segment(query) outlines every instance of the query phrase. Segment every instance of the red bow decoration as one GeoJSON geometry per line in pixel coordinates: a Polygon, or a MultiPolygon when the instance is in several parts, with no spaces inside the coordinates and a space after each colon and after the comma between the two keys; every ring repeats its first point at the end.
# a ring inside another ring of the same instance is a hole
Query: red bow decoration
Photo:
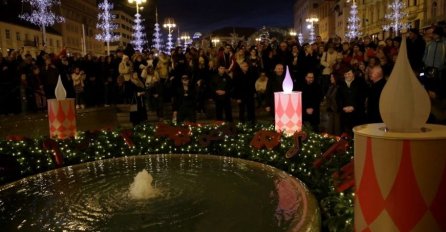
{"type": "Polygon", "coordinates": [[[6,135],[6,140],[17,142],[25,140],[25,137],[20,135],[8,135],[7,137],[6,135]]]}
{"type": "Polygon", "coordinates": [[[164,123],[158,123],[156,127],[155,136],[160,137],[166,137],[174,141],[175,146],[181,146],[187,144],[191,141],[190,133],[190,129],[187,127],[181,127],[171,126],[164,123]]]}
{"type": "Polygon", "coordinates": [[[292,147],[286,152],[285,157],[287,158],[291,158],[298,154],[300,150],[303,141],[304,141],[308,138],[307,133],[303,131],[298,131],[300,132],[295,132],[293,135],[294,146],[292,147]]]}
{"type": "Polygon", "coordinates": [[[44,150],[52,150],[53,152],[53,157],[57,168],[58,167],[62,167],[63,165],[63,157],[58,143],[54,140],[50,138],[48,138],[43,141],[43,145],[42,146],[44,150]]]}
{"type": "Polygon", "coordinates": [[[347,141],[348,137],[346,136],[341,136],[340,140],[333,144],[328,150],[324,152],[322,156],[314,161],[313,166],[313,167],[318,168],[323,164],[324,160],[328,160],[329,159],[336,153],[341,153],[346,152],[349,146],[348,139],[347,141]]]}
{"type": "Polygon", "coordinates": [[[271,131],[261,130],[256,132],[250,144],[253,148],[257,149],[261,149],[265,146],[268,150],[272,150],[273,149],[280,144],[280,142],[281,134],[275,131],[271,131]]]}
{"type": "Polygon", "coordinates": [[[333,181],[335,185],[337,192],[343,192],[348,189],[354,187],[354,160],[351,160],[349,163],[344,166],[338,171],[332,174],[333,181]]]}
{"type": "Polygon", "coordinates": [[[134,147],[134,143],[132,139],[130,138],[133,136],[133,132],[131,130],[127,129],[126,130],[122,130],[120,133],[121,137],[123,137],[124,140],[128,147],[129,145],[130,149],[132,147],[134,147]]]}

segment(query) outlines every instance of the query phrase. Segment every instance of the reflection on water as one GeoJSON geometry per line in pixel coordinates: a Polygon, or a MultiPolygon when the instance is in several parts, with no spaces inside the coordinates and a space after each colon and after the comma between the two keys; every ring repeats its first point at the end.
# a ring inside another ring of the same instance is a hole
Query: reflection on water
{"type": "Polygon", "coordinates": [[[315,202],[309,204],[306,191],[298,181],[284,173],[268,166],[248,161],[225,157],[198,155],[151,155],[147,156],[129,157],[94,162],[56,170],[42,174],[8,185],[0,187],[0,228],[4,231],[82,231],[192,231],[197,232],[220,231],[307,231],[319,218],[315,202]],[[131,200],[129,187],[137,173],[143,169],[147,170],[153,177],[152,185],[159,193],[154,197],[142,200],[131,200]]]}

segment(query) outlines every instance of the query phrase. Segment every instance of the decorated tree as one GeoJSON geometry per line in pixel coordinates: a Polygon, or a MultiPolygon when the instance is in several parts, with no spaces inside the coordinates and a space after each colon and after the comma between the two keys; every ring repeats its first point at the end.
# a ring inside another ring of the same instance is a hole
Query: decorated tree
{"type": "Polygon", "coordinates": [[[346,36],[349,40],[353,40],[359,37],[361,34],[359,30],[360,30],[360,19],[358,16],[358,11],[357,7],[356,0],[353,0],[350,11],[350,16],[348,17],[348,21],[347,32],[346,36]]]}
{"type": "Polygon", "coordinates": [[[144,46],[146,42],[145,38],[146,38],[144,31],[144,27],[142,24],[141,14],[137,13],[135,15],[133,30],[133,38],[132,43],[134,47],[134,49],[140,52],[142,52],[144,46]]]}
{"type": "Polygon", "coordinates": [[[263,26],[263,27],[260,31],[259,37],[261,42],[268,43],[270,42],[270,37],[269,32],[265,26],[263,26]]]}
{"type": "Polygon", "coordinates": [[[156,11],[156,22],[154,26],[153,41],[153,46],[157,51],[157,52],[161,51],[162,45],[162,36],[160,30],[160,26],[158,21],[158,17],[157,8],[156,11]]]}
{"type": "Polygon", "coordinates": [[[40,27],[42,31],[42,38],[44,47],[46,43],[46,27],[54,25],[55,23],[59,23],[64,21],[64,17],[57,15],[52,10],[52,8],[57,5],[61,5],[59,0],[22,0],[23,3],[26,2],[30,4],[32,9],[31,13],[24,13],[18,16],[20,18],[27,21],[40,27]]]}
{"type": "Polygon", "coordinates": [[[114,18],[115,20],[115,15],[112,14],[111,11],[113,8],[113,4],[108,1],[109,0],[104,0],[103,2],[98,5],[99,11],[100,11],[98,15],[98,22],[96,26],[102,33],[96,35],[96,39],[100,41],[106,42],[107,46],[107,54],[110,55],[110,42],[116,41],[119,40],[119,36],[114,34],[113,31],[117,29],[118,25],[113,23],[114,18]]]}
{"type": "Polygon", "coordinates": [[[388,5],[388,9],[391,11],[389,13],[385,15],[385,17],[388,21],[389,23],[388,24],[383,26],[383,29],[387,31],[391,29],[392,27],[392,29],[395,33],[397,35],[401,29],[407,28],[407,24],[403,22],[407,14],[404,10],[406,7],[405,3],[400,0],[392,0],[392,2],[388,5]]]}

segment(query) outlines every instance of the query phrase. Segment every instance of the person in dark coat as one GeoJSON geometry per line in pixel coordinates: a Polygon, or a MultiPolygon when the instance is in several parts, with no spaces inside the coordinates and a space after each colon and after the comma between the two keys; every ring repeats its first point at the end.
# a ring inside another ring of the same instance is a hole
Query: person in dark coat
{"type": "Polygon", "coordinates": [[[173,118],[179,123],[186,121],[196,122],[196,92],[195,85],[191,82],[191,78],[187,75],[183,75],[181,78],[181,85],[176,88],[173,94],[173,118]]]}
{"type": "Polygon", "coordinates": [[[365,106],[366,92],[367,88],[365,82],[356,78],[351,65],[344,74],[344,81],[340,83],[337,96],[338,109],[341,113],[340,117],[341,121],[341,131],[352,135],[352,128],[358,125],[362,124],[365,116],[365,106]]]}
{"type": "Polygon", "coordinates": [[[223,111],[225,114],[225,120],[229,122],[233,121],[232,115],[231,98],[230,94],[233,86],[232,80],[226,72],[226,69],[223,63],[220,63],[218,69],[218,73],[212,77],[210,84],[211,93],[213,94],[215,103],[216,113],[216,120],[223,120],[223,111]]]}
{"type": "Polygon", "coordinates": [[[374,66],[370,71],[370,78],[371,84],[370,88],[368,92],[367,105],[367,119],[368,123],[379,123],[383,122],[379,111],[379,102],[381,94],[382,91],[386,83],[386,80],[383,75],[383,71],[381,67],[379,66],[374,66]]]}
{"type": "Polygon", "coordinates": [[[274,92],[279,92],[283,91],[283,89],[282,84],[285,77],[284,66],[281,64],[277,64],[274,70],[274,74],[269,77],[268,79],[265,93],[266,97],[266,106],[265,110],[271,113],[274,117],[274,92]]]}
{"type": "Polygon", "coordinates": [[[315,77],[313,72],[308,72],[305,77],[305,82],[302,88],[302,108],[303,122],[306,122],[310,124],[315,132],[319,132],[320,114],[320,106],[322,95],[321,87],[314,81],[315,77]]]}
{"type": "Polygon", "coordinates": [[[418,29],[412,28],[414,29],[410,29],[408,38],[407,43],[407,53],[410,64],[415,73],[418,74],[422,70],[423,64],[423,57],[426,44],[422,37],[421,36],[418,31],[418,29]]]}
{"type": "Polygon", "coordinates": [[[240,65],[240,69],[234,73],[234,82],[235,94],[234,98],[236,99],[239,106],[239,118],[240,122],[245,122],[245,110],[246,112],[248,121],[253,124],[255,123],[255,94],[256,92],[255,87],[255,83],[257,78],[257,74],[249,67],[247,62],[242,62],[240,65]]]}

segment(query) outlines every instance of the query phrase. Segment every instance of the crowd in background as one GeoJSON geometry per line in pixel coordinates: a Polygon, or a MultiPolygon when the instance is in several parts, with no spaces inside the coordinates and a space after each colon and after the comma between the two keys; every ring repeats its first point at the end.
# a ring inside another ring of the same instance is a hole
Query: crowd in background
{"type": "MultiPolygon", "coordinates": [[[[176,47],[170,55],[153,51],[142,53],[134,52],[130,49],[116,51],[114,55],[97,57],[89,54],[82,56],[75,54],[68,56],[65,50],[58,54],[48,54],[43,51],[35,58],[21,49],[0,55],[0,114],[13,114],[46,111],[46,99],[55,98],[54,91],[59,75],[67,92],[67,97],[76,99],[76,108],[130,104],[137,104],[137,111],[132,113],[132,120],[135,124],[147,120],[148,111],[154,111],[158,120],[197,121],[197,114],[208,114],[209,105],[215,107],[215,115],[208,115],[209,119],[233,121],[233,105],[238,107],[238,121],[255,123],[258,109],[270,112],[272,117],[274,109],[274,92],[281,90],[287,66],[293,81],[293,90],[302,91],[303,107],[303,120],[316,130],[320,129],[335,134],[351,131],[352,126],[364,123],[381,122],[378,103],[380,94],[392,69],[400,48],[401,36],[378,41],[367,37],[349,42],[342,42],[338,39],[322,41],[320,37],[312,44],[299,44],[295,38],[288,38],[282,41],[273,39],[250,46],[242,42],[235,45],[226,44],[204,50],[191,47],[184,49],[176,47]],[[325,129],[319,127],[322,110],[330,123],[325,129]],[[164,110],[171,103],[172,112],[164,110]]],[[[446,42],[443,28],[437,25],[422,35],[415,28],[409,31],[407,37],[408,57],[413,70],[428,91],[433,107],[430,122],[443,123],[445,119],[444,104],[446,84],[445,71],[446,42]]]]}

